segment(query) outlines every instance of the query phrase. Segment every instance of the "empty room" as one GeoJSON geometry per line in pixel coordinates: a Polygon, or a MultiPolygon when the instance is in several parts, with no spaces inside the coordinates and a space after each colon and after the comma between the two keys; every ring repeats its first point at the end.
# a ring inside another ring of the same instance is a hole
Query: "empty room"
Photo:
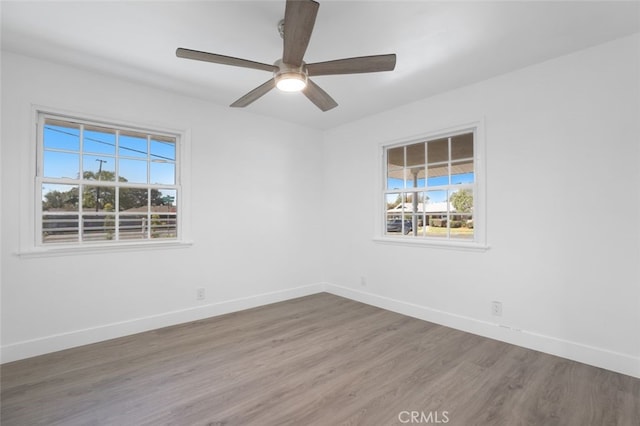
{"type": "Polygon", "coordinates": [[[1,1],[0,416],[1,425],[410,425],[640,425],[640,159],[640,1],[405,1],[265,0],[261,1],[1,1]]]}

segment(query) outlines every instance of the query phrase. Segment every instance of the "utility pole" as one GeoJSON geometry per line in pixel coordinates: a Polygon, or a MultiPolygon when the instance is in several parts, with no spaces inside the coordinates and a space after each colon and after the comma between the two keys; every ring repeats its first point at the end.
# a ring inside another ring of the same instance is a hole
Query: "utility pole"
{"type": "MultiPolygon", "coordinates": [[[[96,203],[95,211],[98,212],[99,210],[100,189],[100,188],[99,184],[97,187],[96,194],[96,203]]],[[[108,161],[106,160],[98,159],[94,160],[99,162],[98,181],[100,181],[101,177],[102,165],[108,161]]]]}

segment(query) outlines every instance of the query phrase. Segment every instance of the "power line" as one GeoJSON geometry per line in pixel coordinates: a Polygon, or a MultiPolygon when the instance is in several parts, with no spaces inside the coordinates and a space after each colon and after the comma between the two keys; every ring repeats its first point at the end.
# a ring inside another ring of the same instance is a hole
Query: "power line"
{"type": "MultiPolygon", "coordinates": [[[[56,132],[69,135],[76,137],[79,137],[79,135],[69,132],[54,128],[53,127],[45,126],[46,129],[56,132]]],[[[85,137],[84,139],[106,145],[111,146],[115,148],[116,144],[89,137],[85,137]]],[[[143,154],[147,155],[147,152],[119,145],[119,148],[125,150],[143,154]]],[[[171,161],[175,161],[175,159],[173,158],[162,156],[157,154],[149,153],[150,156],[171,161]]],[[[160,141],[155,141],[157,142],[166,144],[171,145],[175,145],[168,142],[160,141]]]]}

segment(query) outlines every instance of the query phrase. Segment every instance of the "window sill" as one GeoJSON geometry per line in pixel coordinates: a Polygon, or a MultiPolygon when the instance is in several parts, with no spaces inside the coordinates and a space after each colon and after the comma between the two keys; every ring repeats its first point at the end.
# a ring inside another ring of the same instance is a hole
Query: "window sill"
{"type": "Polygon", "coordinates": [[[461,251],[467,251],[484,252],[490,249],[488,245],[476,242],[454,241],[449,240],[445,241],[438,241],[423,239],[410,239],[402,237],[376,237],[372,240],[377,243],[386,244],[407,246],[422,247],[456,250],[461,251]]]}
{"type": "Polygon", "coordinates": [[[165,241],[161,242],[143,242],[112,244],[107,245],[103,244],[88,244],[80,246],[66,246],[44,247],[38,247],[28,250],[18,252],[14,254],[21,258],[34,258],[45,257],[66,256],[84,254],[112,253],[138,251],[187,248],[192,246],[194,242],[188,241],[165,241]]]}

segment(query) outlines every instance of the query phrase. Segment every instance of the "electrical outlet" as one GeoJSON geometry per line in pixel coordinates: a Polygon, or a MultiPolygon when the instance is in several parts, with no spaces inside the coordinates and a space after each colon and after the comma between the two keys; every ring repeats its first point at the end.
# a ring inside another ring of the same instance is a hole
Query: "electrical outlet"
{"type": "Polygon", "coordinates": [[[492,301],[491,304],[491,312],[493,316],[502,316],[502,303],[498,301],[492,301]]]}
{"type": "Polygon", "coordinates": [[[360,285],[364,287],[368,286],[367,285],[367,281],[365,276],[361,276],[360,279],[360,285]]]}
{"type": "Polygon", "coordinates": [[[204,300],[206,295],[205,290],[205,288],[198,288],[196,291],[196,299],[199,300],[204,300]]]}

